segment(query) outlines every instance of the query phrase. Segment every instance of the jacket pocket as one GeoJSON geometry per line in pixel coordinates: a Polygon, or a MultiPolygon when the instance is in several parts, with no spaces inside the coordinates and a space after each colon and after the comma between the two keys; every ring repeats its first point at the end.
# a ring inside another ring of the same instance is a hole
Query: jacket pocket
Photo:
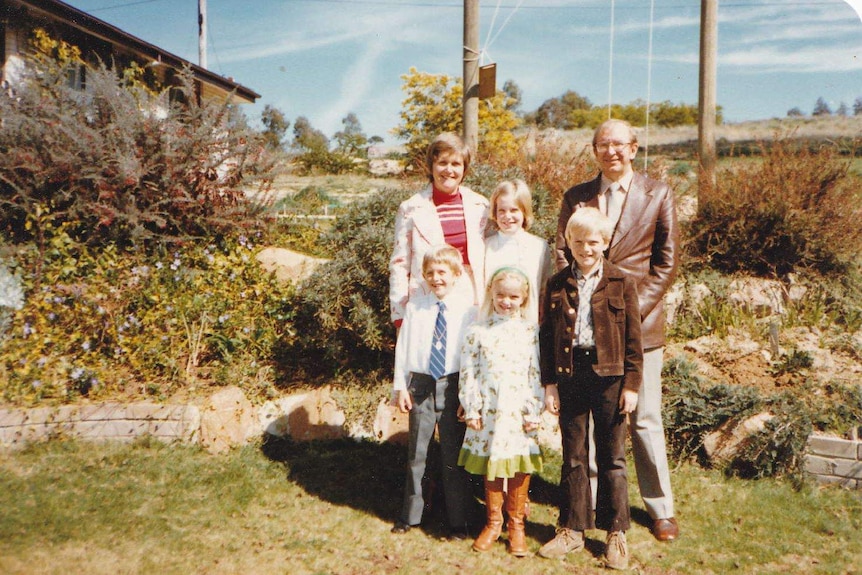
{"type": "Polygon", "coordinates": [[[614,322],[621,323],[625,321],[625,303],[623,298],[617,297],[612,297],[607,300],[610,314],[614,322]]]}

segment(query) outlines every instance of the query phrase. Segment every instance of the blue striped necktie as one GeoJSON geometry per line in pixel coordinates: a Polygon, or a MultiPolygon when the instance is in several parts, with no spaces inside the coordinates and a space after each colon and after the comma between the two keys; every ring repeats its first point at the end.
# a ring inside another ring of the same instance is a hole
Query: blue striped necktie
{"type": "Polygon", "coordinates": [[[446,374],[446,346],[447,342],[446,331],[446,319],[444,314],[446,307],[444,302],[440,301],[437,304],[439,308],[436,319],[430,357],[430,373],[436,380],[446,374]]]}

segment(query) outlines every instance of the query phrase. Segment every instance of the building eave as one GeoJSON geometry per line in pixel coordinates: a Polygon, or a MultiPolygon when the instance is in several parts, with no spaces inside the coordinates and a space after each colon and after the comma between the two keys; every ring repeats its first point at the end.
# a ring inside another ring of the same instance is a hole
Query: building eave
{"type": "Polygon", "coordinates": [[[60,20],[66,25],[108,43],[134,52],[150,62],[157,62],[177,70],[189,68],[195,79],[220,91],[224,95],[233,94],[235,98],[247,103],[253,103],[260,97],[258,93],[230,79],[217,74],[132,35],[108,23],[58,0],[6,0],[1,5],[20,5],[34,12],[43,14],[46,20],[60,20]]]}

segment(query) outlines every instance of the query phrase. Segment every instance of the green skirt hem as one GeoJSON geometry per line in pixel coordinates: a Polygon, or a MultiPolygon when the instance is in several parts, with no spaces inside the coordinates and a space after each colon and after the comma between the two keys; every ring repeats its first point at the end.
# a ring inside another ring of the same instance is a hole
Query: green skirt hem
{"type": "Polygon", "coordinates": [[[481,456],[462,448],[459,454],[458,465],[463,466],[469,473],[483,476],[490,480],[498,478],[510,478],[518,474],[532,474],[540,472],[544,466],[541,454],[520,455],[509,458],[492,460],[486,456],[481,456]]]}

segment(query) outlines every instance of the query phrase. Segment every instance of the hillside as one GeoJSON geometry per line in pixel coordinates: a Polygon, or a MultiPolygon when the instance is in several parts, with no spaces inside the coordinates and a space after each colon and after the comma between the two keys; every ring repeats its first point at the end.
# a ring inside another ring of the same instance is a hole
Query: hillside
{"type": "MultiPolygon", "coordinates": [[[[746,144],[770,140],[778,136],[804,140],[829,142],[857,140],[862,137],[862,116],[826,116],[820,117],[786,118],[751,121],[736,123],[726,123],[716,127],[715,134],[719,154],[726,153],[732,145],[737,149],[746,144]]],[[[675,153],[683,146],[687,155],[696,151],[698,135],[698,126],[689,126],[666,127],[654,126],[637,129],[641,153],[658,154],[675,153]]],[[[578,150],[590,147],[593,130],[588,128],[564,131],[529,128],[526,132],[529,147],[538,138],[559,138],[578,150]]]]}

